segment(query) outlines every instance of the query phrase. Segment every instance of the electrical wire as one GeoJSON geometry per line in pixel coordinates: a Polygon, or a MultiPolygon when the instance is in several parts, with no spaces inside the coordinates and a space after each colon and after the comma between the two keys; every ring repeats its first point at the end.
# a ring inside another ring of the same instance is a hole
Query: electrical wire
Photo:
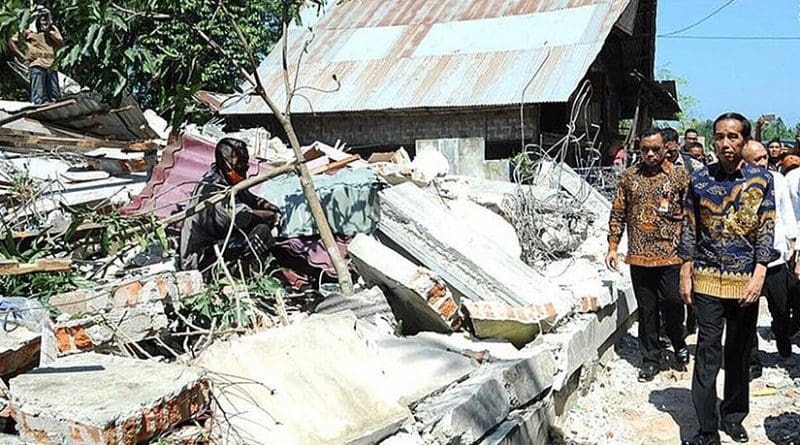
{"type": "Polygon", "coordinates": [[[674,31],[665,34],[657,35],[657,37],[666,37],[676,35],[698,26],[722,11],[735,2],[737,0],[728,0],[727,2],[698,21],[689,25],[674,31]]]}

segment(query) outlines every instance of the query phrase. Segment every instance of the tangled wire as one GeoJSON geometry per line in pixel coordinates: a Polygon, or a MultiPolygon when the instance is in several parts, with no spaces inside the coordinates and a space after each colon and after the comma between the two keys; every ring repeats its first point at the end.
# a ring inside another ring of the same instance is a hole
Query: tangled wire
{"type": "Polygon", "coordinates": [[[591,184],[597,184],[600,177],[604,188],[615,183],[616,174],[600,166],[601,153],[597,145],[599,126],[588,122],[588,108],[592,94],[591,83],[587,80],[581,86],[572,105],[566,134],[548,149],[536,144],[525,144],[521,154],[516,157],[513,179],[517,186],[514,194],[506,197],[504,205],[516,230],[522,249],[522,258],[528,265],[539,265],[563,258],[578,248],[588,235],[588,231],[594,220],[594,214],[585,211],[585,202],[595,191],[591,184]],[[581,116],[584,127],[581,134],[576,133],[581,116]],[[577,167],[573,170],[566,166],[567,161],[577,167]]]}

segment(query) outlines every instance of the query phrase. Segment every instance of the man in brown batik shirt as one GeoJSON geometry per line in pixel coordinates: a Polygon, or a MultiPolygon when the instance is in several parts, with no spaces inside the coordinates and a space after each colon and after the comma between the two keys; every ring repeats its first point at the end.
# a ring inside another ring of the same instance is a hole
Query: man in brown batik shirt
{"type": "Polygon", "coordinates": [[[659,341],[659,310],[663,313],[666,333],[673,345],[677,362],[682,365],[688,363],[689,353],[686,347],[684,326],[685,310],[678,293],[681,259],[677,253],[681,233],[684,197],[688,187],[689,177],[685,169],[676,167],[666,158],[667,152],[663,136],[657,129],[647,129],[639,135],[641,162],[625,171],[620,179],[610,215],[608,240],[609,244],[606,265],[611,270],[618,270],[618,246],[624,231],[628,229],[628,250],[626,261],[630,266],[631,278],[639,309],[639,339],[644,351],[642,367],[639,374],[639,381],[651,381],[659,371],[663,350],[659,341]]]}

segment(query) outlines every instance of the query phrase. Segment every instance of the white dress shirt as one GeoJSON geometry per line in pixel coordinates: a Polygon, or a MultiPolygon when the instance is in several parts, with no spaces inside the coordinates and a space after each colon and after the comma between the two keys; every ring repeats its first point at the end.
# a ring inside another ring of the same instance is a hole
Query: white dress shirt
{"type": "Polygon", "coordinates": [[[770,171],[774,179],[774,184],[776,208],[775,228],[774,237],[774,248],[781,253],[781,257],[768,265],[771,267],[785,263],[790,257],[793,252],[789,252],[789,240],[795,240],[798,234],[798,219],[797,206],[792,204],[794,201],[789,184],[789,177],[785,178],[782,174],[774,171],[770,171]]]}

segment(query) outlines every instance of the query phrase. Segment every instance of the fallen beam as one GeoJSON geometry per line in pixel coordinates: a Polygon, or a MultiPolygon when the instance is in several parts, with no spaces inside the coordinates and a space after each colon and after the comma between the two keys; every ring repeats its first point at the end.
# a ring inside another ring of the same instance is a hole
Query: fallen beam
{"type": "Polygon", "coordinates": [[[545,277],[498,247],[489,234],[477,231],[450,212],[444,203],[410,183],[383,190],[379,195],[381,218],[378,229],[418,261],[440,275],[452,288],[473,301],[499,301],[515,307],[534,305],[541,307],[552,306],[554,316],[548,320],[543,320],[546,329],[573,311],[574,300],[568,293],[549,283],[545,277]]]}
{"type": "Polygon", "coordinates": [[[9,260],[0,261],[0,276],[9,276],[22,275],[34,273],[48,273],[69,272],[71,269],[72,261],[69,259],[40,259],[30,263],[20,263],[13,260],[9,260]]]}

